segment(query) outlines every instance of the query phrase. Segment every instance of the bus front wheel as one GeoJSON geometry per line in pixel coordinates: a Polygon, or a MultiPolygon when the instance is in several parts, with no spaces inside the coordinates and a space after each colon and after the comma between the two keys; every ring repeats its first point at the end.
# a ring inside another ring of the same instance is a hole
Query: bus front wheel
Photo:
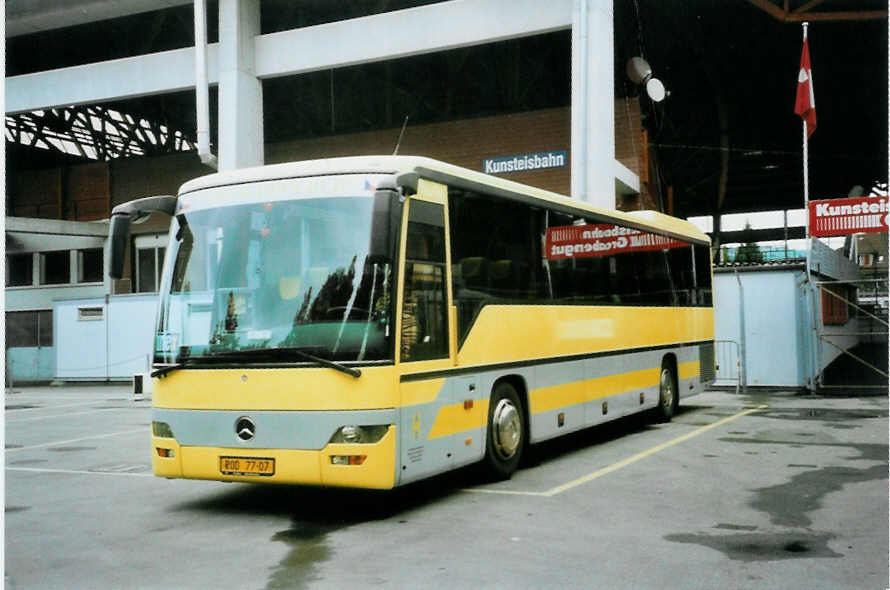
{"type": "Polygon", "coordinates": [[[526,431],[522,406],[518,393],[510,383],[502,382],[497,384],[492,393],[489,407],[485,457],[484,462],[489,474],[498,479],[508,479],[518,466],[525,441],[526,431]]]}
{"type": "Polygon", "coordinates": [[[679,403],[679,392],[677,384],[677,378],[672,363],[666,358],[662,364],[660,376],[659,401],[656,413],[658,421],[663,422],[669,422],[677,410],[679,403]]]}

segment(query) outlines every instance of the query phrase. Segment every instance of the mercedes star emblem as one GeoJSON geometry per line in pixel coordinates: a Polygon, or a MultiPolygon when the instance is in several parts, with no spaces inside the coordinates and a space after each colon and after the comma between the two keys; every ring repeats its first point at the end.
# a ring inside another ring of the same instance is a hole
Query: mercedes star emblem
{"type": "Polygon", "coordinates": [[[254,438],[256,431],[256,427],[252,419],[246,416],[242,416],[236,421],[235,430],[237,437],[242,441],[248,441],[254,438]]]}

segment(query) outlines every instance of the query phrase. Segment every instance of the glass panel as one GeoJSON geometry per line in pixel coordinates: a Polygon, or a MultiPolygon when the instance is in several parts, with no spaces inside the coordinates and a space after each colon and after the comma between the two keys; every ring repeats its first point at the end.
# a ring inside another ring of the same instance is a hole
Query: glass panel
{"type": "Polygon", "coordinates": [[[297,358],[273,352],[280,348],[298,348],[313,355],[339,361],[381,360],[392,357],[390,328],[392,275],[392,262],[368,262],[373,198],[367,197],[308,198],[299,200],[249,203],[196,211],[178,216],[174,225],[175,239],[171,241],[175,261],[164,284],[171,288],[162,298],[155,358],[170,363],[191,356],[252,351],[257,362],[297,358]]]}
{"type": "Polygon", "coordinates": [[[444,219],[443,206],[421,201],[412,201],[410,208],[410,216],[405,258],[413,260],[420,260],[445,263],[444,219]]]}
{"type": "MultiPolygon", "coordinates": [[[[553,284],[553,299],[560,301],[600,304],[655,306],[692,306],[705,304],[692,254],[692,245],[682,240],[614,224],[575,220],[569,224],[566,216],[551,213],[546,240],[546,262],[553,284]]],[[[702,284],[710,285],[709,265],[705,258],[702,284]]],[[[707,248],[701,248],[707,257],[707,248]]]]}
{"type": "Polygon", "coordinates": [[[29,347],[34,347],[38,346],[38,329],[37,322],[38,312],[30,311],[25,312],[7,312],[5,317],[6,321],[6,346],[10,348],[29,347]]]}
{"type": "Polygon", "coordinates": [[[137,292],[156,292],[156,267],[155,263],[156,255],[156,248],[145,248],[143,249],[137,249],[137,292]]]}
{"type": "Polygon", "coordinates": [[[640,251],[631,255],[636,258],[636,267],[639,271],[640,301],[641,305],[662,306],[670,306],[676,303],[674,288],[668,265],[667,253],[669,249],[662,250],[640,251]]]}
{"type": "Polygon", "coordinates": [[[83,283],[98,282],[102,282],[103,266],[103,250],[99,248],[80,250],[78,253],[79,269],[79,282],[83,283]]]}
{"type": "Polygon", "coordinates": [[[166,250],[165,246],[157,248],[156,267],[156,284],[160,286],[160,280],[161,274],[163,270],[163,266],[165,257],[166,250]]]}
{"type": "Polygon", "coordinates": [[[458,308],[459,338],[463,339],[483,306],[489,303],[536,303],[549,298],[549,287],[545,268],[542,264],[541,237],[544,230],[544,210],[514,202],[496,199],[472,192],[449,188],[449,205],[452,257],[452,290],[455,304],[458,308]]]}
{"type": "Polygon", "coordinates": [[[694,250],[694,256],[696,280],[696,285],[698,292],[698,305],[707,306],[712,305],[712,285],[711,262],[710,249],[706,246],[697,244],[693,246],[694,250]]]}
{"type": "Polygon", "coordinates": [[[401,360],[405,362],[444,358],[448,356],[448,335],[446,329],[446,296],[443,266],[418,262],[406,263],[405,294],[403,304],[401,336],[401,360]]]}
{"type": "Polygon", "coordinates": [[[53,346],[53,314],[52,310],[38,311],[38,345],[42,347],[49,347],[53,346]]]}
{"type": "Polygon", "coordinates": [[[41,284],[66,284],[70,282],[70,256],[69,251],[60,251],[48,252],[40,254],[41,260],[41,284]]]}
{"type": "Polygon", "coordinates": [[[29,253],[23,254],[11,254],[6,256],[7,264],[6,286],[29,286],[33,284],[33,254],[29,253]]]}
{"type": "Polygon", "coordinates": [[[552,282],[553,299],[561,303],[633,305],[641,304],[640,284],[646,277],[641,262],[635,254],[642,246],[631,242],[631,237],[640,233],[625,227],[583,219],[575,219],[568,216],[550,212],[545,241],[545,260],[552,282]]]}
{"type": "Polygon", "coordinates": [[[406,271],[402,317],[401,352],[401,361],[416,361],[448,357],[447,308],[446,303],[445,266],[444,207],[437,204],[414,200],[410,203],[406,250],[406,271]]]}

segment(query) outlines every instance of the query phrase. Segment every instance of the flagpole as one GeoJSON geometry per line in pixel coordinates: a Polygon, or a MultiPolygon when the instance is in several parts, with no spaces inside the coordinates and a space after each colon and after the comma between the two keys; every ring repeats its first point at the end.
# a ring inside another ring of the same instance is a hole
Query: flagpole
{"type": "MultiPolygon", "coordinates": [[[[805,265],[807,282],[811,282],[811,241],[809,223],[809,190],[808,167],[808,144],[807,123],[805,119],[802,119],[803,162],[803,183],[805,211],[805,227],[806,249],[805,265]]],[[[803,36],[803,41],[806,42],[808,22],[802,22],[803,36]]]]}
{"type": "MultiPolygon", "coordinates": [[[[809,186],[808,163],[808,138],[806,117],[802,117],[803,165],[803,180],[805,211],[806,256],[805,261],[806,278],[813,312],[813,339],[811,348],[812,360],[812,381],[808,380],[811,390],[815,391],[819,371],[818,367],[819,361],[818,345],[819,341],[818,332],[818,325],[816,317],[816,311],[817,298],[811,275],[811,248],[812,240],[810,235],[809,218],[809,186]]],[[[804,47],[806,47],[808,22],[802,22],[804,47]]],[[[811,76],[811,68],[807,75],[811,76]]],[[[809,106],[813,108],[812,101],[809,106]]],[[[812,84],[811,78],[808,83],[812,84]]]]}

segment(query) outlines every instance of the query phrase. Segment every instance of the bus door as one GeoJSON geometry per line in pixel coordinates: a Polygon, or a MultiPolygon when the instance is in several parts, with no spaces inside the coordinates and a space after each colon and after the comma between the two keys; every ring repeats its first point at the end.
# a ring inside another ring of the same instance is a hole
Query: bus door
{"type": "Polygon", "coordinates": [[[453,331],[450,252],[447,210],[447,186],[421,179],[418,183],[418,191],[406,203],[400,258],[402,262],[397,334],[401,400],[400,421],[399,470],[402,483],[448,469],[455,465],[455,427],[453,383],[443,372],[455,367],[456,335],[453,331]]]}

